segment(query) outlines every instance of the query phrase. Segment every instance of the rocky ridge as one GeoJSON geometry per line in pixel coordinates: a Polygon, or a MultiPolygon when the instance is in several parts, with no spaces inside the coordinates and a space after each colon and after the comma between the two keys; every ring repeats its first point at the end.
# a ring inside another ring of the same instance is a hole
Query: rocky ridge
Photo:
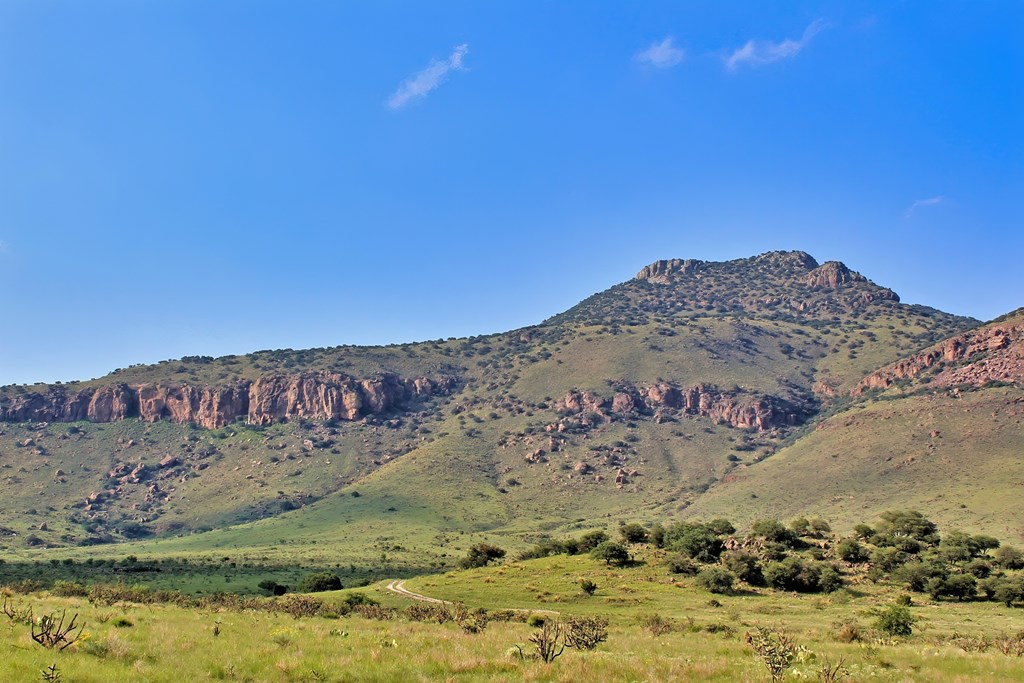
{"type": "Polygon", "coordinates": [[[978,387],[995,382],[1014,384],[1024,387],[1024,314],[1014,314],[1003,320],[952,337],[921,352],[899,361],[867,376],[853,389],[853,395],[858,396],[872,390],[883,390],[901,381],[927,378],[931,387],[971,386],[978,387]]]}
{"type": "Polygon", "coordinates": [[[136,417],[152,422],[163,420],[181,424],[194,423],[209,429],[218,429],[242,417],[251,424],[267,424],[295,418],[355,420],[367,415],[384,413],[420,398],[451,393],[458,381],[451,376],[404,378],[388,373],[361,380],[339,373],[312,372],[293,375],[268,375],[251,382],[242,380],[226,386],[200,386],[157,383],[136,385],[118,384],[73,392],[62,386],[51,386],[45,391],[0,396],[0,422],[64,422],[85,421],[104,423],[136,417]]]}
{"type": "MultiPolygon", "coordinates": [[[[815,410],[813,402],[807,398],[791,399],[739,390],[724,391],[712,385],[701,384],[690,387],[681,387],[673,383],[660,382],[649,386],[620,385],[612,398],[603,397],[591,391],[571,391],[559,402],[562,411],[585,421],[596,419],[608,419],[616,415],[641,414],[654,414],[656,422],[666,421],[678,413],[709,418],[717,423],[744,429],[755,429],[761,432],[798,424],[806,420],[815,410]]],[[[565,431],[573,426],[562,419],[552,430],[565,431]]]]}

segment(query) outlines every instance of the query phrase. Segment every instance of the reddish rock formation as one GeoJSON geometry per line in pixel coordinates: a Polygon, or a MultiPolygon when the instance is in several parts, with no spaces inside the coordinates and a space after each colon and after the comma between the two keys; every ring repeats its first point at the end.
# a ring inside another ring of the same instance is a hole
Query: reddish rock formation
{"type": "Polygon", "coordinates": [[[991,382],[1001,382],[1024,385],[1024,315],[1015,315],[1002,322],[988,325],[957,335],[927,349],[869,375],[856,386],[852,393],[856,396],[870,390],[879,390],[887,388],[897,381],[914,379],[929,372],[932,387],[945,387],[957,385],[982,386],[991,382]]]}
{"type": "Polygon", "coordinates": [[[0,395],[0,422],[69,422],[83,420],[94,422],[112,422],[136,416],[151,422],[166,420],[177,423],[195,423],[210,429],[220,428],[243,416],[249,423],[266,424],[291,418],[355,420],[365,415],[385,413],[417,398],[450,393],[456,385],[455,378],[447,376],[404,379],[392,374],[382,374],[371,379],[361,380],[335,373],[318,372],[296,375],[273,375],[261,377],[254,382],[240,381],[223,387],[161,384],[126,385],[120,384],[70,393],[62,386],[52,386],[45,392],[0,395]]]}
{"type": "MultiPolygon", "coordinates": [[[[711,385],[703,384],[688,388],[681,388],[673,384],[663,382],[651,386],[635,388],[627,387],[616,393],[609,411],[609,402],[592,392],[571,391],[562,399],[562,407],[573,413],[596,413],[609,420],[614,413],[654,412],[661,416],[661,422],[667,421],[666,410],[673,410],[688,414],[701,416],[739,428],[751,428],[764,431],[801,422],[810,413],[807,406],[774,396],[742,392],[725,392],[711,385]]],[[[567,422],[563,419],[557,427],[560,432],[567,422]]]]}

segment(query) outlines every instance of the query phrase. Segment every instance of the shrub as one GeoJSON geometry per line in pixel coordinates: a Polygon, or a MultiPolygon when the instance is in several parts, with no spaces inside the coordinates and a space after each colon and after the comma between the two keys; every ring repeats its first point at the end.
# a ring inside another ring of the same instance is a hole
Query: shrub
{"type": "Polygon", "coordinates": [[[773,683],[777,683],[782,680],[785,672],[790,666],[797,653],[797,648],[794,642],[782,631],[775,631],[762,627],[755,627],[754,631],[746,633],[745,640],[768,670],[773,683]]]}
{"type": "Polygon", "coordinates": [[[870,556],[866,549],[854,538],[849,538],[841,540],[836,547],[837,556],[844,561],[854,563],[861,563],[867,561],[870,556]]]}
{"type": "Polygon", "coordinates": [[[468,552],[466,557],[459,561],[459,568],[466,569],[484,567],[492,561],[504,557],[507,552],[503,549],[485,542],[481,542],[472,546],[468,552]]]}
{"type": "Polygon", "coordinates": [[[581,579],[580,583],[581,591],[585,594],[589,596],[594,595],[598,587],[594,581],[587,579],[581,579]]]}
{"type": "Polygon", "coordinates": [[[765,565],[763,572],[767,585],[778,590],[788,590],[802,592],[833,591],[842,586],[842,580],[838,573],[832,568],[813,561],[809,561],[793,556],[779,562],[771,562],[765,565]]]}
{"type": "Polygon", "coordinates": [[[286,594],[288,591],[288,586],[280,584],[273,580],[268,579],[259,582],[258,587],[268,595],[279,596],[286,594]]]}
{"type": "Polygon", "coordinates": [[[716,562],[723,549],[723,542],[715,532],[706,525],[698,524],[681,523],[670,527],[666,532],[665,545],[670,549],[683,554],[700,562],[707,563],[716,562]]]}
{"type": "Polygon", "coordinates": [[[649,532],[641,525],[637,523],[631,523],[623,525],[619,529],[619,533],[624,543],[646,543],[649,539],[649,532]]]}
{"type": "Polygon", "coordinates": [[[657,613],[641,616],[638,620],[639,625],[646,629],[655,637],[661,636],[673,630],[675,625],[673,621],[664,617],[657,613]]]}
{"type": "Polygon", "coordinates": [[[751,585],[760,586],[765,584],[764,578],[761,566],[757,556],[745,551],[738,550],[727,553],[723,558],[723,562],[726,568],[734,574],[739,579],[751,585]]]}
{"type": "Polygon", "coordinates": [[[904,606],[894,605],[887,608],[878,618],[875,623],[875,627],[888,635],[895,637],[908,637],[912,634],[913,626],[916,620],[909,609],[904,606]]]}
{"type": "Polygon", "coordinates": [[[62,597],[85,597],[88,593],[87,589],[80,583],[61,580],[55,582],[51,591],[54,595],[62,597]]]}
{"type": "Polygon", "coordinates": [[[760,538],[766,541],[776,543],[780,543],[789,547],[797,547],[799,540],[798,536],[791,530],[785,527],[782,523],[777,520],[758,520],[752,526],[749,535],[754,538],[760,538]]]}
{"type": "Polygon", "coordinates": [[[601,617],[590,617],[570,616],[565,619],[565,632],[564,636],[566,645],[574,649],[593,650],[602,642],[606,641],[608,636],[607,632],[608,620],[601,617]]]}
{"type": "Polygon", "coordinates": [[[729,571],[716,567],[710,567],[700,572],[696,578],[696,582],[698,586],[712,593],[719,594],[731,593],[735,580],[735,576],[729,571]]]}
{"type": "Polygon", "coordinates": [[[953,575],[945,578],[937,577],[929,580],[926,586],[926,590],[933,599],[939,599],[943,597],[953,597],[959,601],[975,597],[977,590],[977,581],[973,576],[965,575],[953,575]]]}
{"type": "Polygon", "coordinates": [[[680,553],[676,553],[666,557],[666,565],[670,573],[689,576],[693,576],[699,573],[700,569],[699,565],[687,556],[680,553]]]}
{"type": "Polygon", "coordinates": [[[326,572],[312,574],[305,577],[299,585],[299,592],[309,593],[340,590],[343,588],[340,577],[334,574],[326,572]]]}

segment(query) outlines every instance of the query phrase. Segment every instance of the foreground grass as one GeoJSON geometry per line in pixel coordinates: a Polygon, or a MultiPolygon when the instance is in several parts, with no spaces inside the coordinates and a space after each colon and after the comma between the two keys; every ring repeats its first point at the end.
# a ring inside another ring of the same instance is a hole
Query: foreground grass
{"type": "MultiPolygon", "coordinates": [[[[559,556],[407,580],[406,588],[434,597],[463,601],[470,607],[554,610],[564,615],[602,615],[610,620],[608,640],[592,652],[568,650],[551,665],[519,656],[518,644],[528,654],[534,627],[520,621],[492,621],[482,633],[465,633],[458,625],[411,622],[400,613],[413,602],[387,591],[385,582],[359,590],[400,611],[390,620],[374,620],[359,616],[294,618],[280,613],[183,608],[171,605],[93,605],[83,598],[59,598],[46,593],[12,597],[21,606],[32,605],[37,616],[65,608],[85,622],[88,638],[60,653],[33,643],[27,625],[0,615],[0,646],[7,654],[0,664],[0,681],[39,681],[44,668],[55,664],[66,682],[219,680],[256,681],[768,681],[767,673],[743,640],[744,633],[758,625],[787,631],[801,648],[785,680],[818,680],[822,663],[844,661],[851,681],[930,682],[1024,681],[1024,659],[1005,656],[994,647],[984,652],[967,652],[958,645],[957,636],[1013,634],[1024,626],[1019,610],[988,602],[936,602],[914,595],[915,634],[903,640],[880,639],[870,631],[877,614],[904,593],[896,588],[860,582],[829,596],[804,596],[761,589],[717,597],[693,586],[693,581],[667,575],[654,550],[637,550],[641,563],[626,569],[611,569],[586,557],[559,556]],[[598,583],[596,595],[586,596],[578,589],[582,577],[598,583]],[[840,631],[851,624],[863,632],[859,641],[847,642],[840,631]],[[658,634],[647,626],[655,614],[670,629],[658,634]]],[[[340,604],[351,590],[318,595],[329,603],[340,604]]]]}
{"type": "MultiPolygon", "coordinates": [[[[378,622],[357,617],[293,619],[289,616],[259,613],[214,613],[168,606],[100,608],[76,600],[35,597],[37,612],[66,607],[79,612],[88,624],[89,639],[59,654],[42,648],[30,639],[27,627],[7,622],[0,627],[0,642],[8,654],[0,664],[0,677],[10,681],[42,680],[41,671],[54,663],[66,681],[103,682],[232,680],[237,681],[519,681],[766,681],[766,676],[738,635],[678,630],[656,637],[635,626],[612,626],[607,643],[591,653],[569,650],[551,665],[509,654],[515,643],[525,644],[533,628],[521,623],[494,623],[481,634],[465,634],[454,624],[436,625],[398,621],[378,622]],[[130,627],[114,625],[119,617],[132,623],[130,627]]],[[[952,645],[937,644],[918,638],[896,645],[866,645],[833,643],[811,632],[799,631],[796,638],[805,648],[788,678],[817,680],[821,661],[845,658],[853,681],[1024,681],[1022,662],[994,652],[966,654],[952,645]]]]}

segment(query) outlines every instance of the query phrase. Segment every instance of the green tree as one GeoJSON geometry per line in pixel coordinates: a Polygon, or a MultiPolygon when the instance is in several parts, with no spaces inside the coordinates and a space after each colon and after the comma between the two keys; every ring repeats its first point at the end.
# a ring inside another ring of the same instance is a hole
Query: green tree
{"type": "Polygon", "coordinates": [[[624,566],[630,562],[630,556],[628,550],[621,544],[611,541],[605,541],[592,550],[590,554],[595,559],[603,561],[608,565],[624,566]]]}
{"type": "Polygon", "coordinates": [[[649,533],[647,529],[638,523],[628,523],[619,528],[620,536],[625,543],[646,543],[649,539],[649,533]]]}

